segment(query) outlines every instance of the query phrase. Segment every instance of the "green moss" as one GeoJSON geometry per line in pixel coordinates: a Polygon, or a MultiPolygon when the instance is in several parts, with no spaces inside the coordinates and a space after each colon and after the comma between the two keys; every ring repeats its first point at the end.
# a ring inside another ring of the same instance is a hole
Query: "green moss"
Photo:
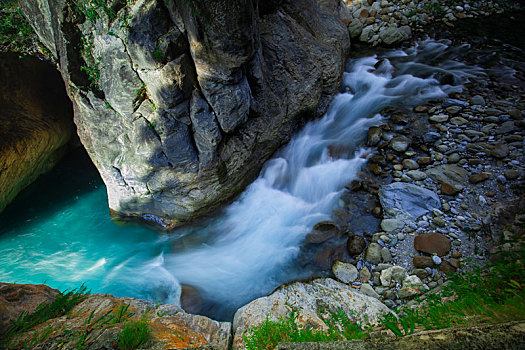
{"type": "Polygon", "coordinates": [[[2,0],[0,3],[0,49],[11,52],[26,53],[30,50],[33,45],[33,40],[35,37],[35,33],[20,11],[17,0],[2,0]]]}

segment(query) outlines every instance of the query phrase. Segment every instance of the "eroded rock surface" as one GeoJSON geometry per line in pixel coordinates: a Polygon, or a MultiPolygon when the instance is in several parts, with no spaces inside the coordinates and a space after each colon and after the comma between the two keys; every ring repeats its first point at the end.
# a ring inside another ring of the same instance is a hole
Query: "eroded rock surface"
{"type": "Polygon", "coordinates": [[[338,89],[349,44],[348,30],[338,15],[341,4],[334,0],[326,1],[303,0],[283,3],[271,1],[254,7],[252,1],[226,0],[208,2],[162,1],[158,0],[114,1],[99,6],[80,1],[48,0],[39,2],[20,0],[21,6],[41,39],[49,48],[58,61],[75,108],[75,120],[81,140],[97,167],[108,189],[109,206],[112,210],[125,215],[146,217],[170,225],[192,218],[230,199],[254,179],[264,161],[281,145],[289,139],[294,128],[304,119],[323,114],[332,94],[338,89]]]}
{"type": "Polygon", "coordinates": [[[374,298],[363,294],[344,284],[329,278],[320,278],[307,283],[295,282],[281,287],[269,296],[260,298],[244,306],[237,311],[234,317],[233,325],[235,332],[233,348],[240,349],[244,347],[243,332],[262,323],[268,317],[273,320],[277,320],[281,317],[288,317],[294,309],[297,313],[297,324],[306,325],[321,329],[328,329],[321,316],[325,314],[329,317],[329,311],[335,312],[341,309],[348,315],[355,315],[363,325],[375,324],[383,314],[391,312],[386,306],[374,298]]]}
{"type": "Polygon", "coordinates": [[[60,160],[66,149],[66,145],[74,133],[74,129],[71,104],[68,100],[59,74],[51,64],[40,61],[33,57],[20,58],[16,55],[2,54],[0,58],[0,122],[0,212],[14,199],[17,194],[30,184],[40,175],[49,170],[60,160]]]}
{"type": "MultiPolygon", "coordinates": [[[[146,322],[151,331],[151,338],[141,347],[149,349],[183,349],[197,347],[207,347],[215,349],[228,349],[231,339],[231,323],[215,321],[203,316],[189,314],[183,311],[179,306],[167,304],[161,305],[142,300],[130,298],[119,298],[108,295],[94,294],[87,297],[65,315],[48,320],[18,335],[11,340],[11,346],[15,348],[23,347],[24,343],[47,349],[76,349],[80,346],[85,349],[116,349],[120,332],[128,322],[141,320],[146,322]],[[33,338],[37,339],[36,344],[33,338]]],[[[0,327],[9,319],[16,319],[22,311],[32,312],[41,301],[51,302],[59,292],[46,286],[36,286],[1,283],[0,288],[0,327]]]]}

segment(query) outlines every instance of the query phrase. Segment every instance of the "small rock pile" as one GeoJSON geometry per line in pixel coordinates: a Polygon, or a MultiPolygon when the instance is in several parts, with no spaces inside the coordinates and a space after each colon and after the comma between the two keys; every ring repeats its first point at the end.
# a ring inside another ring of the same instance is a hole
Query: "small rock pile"
{"type": "Polygon", "coordinates": [[[424,0],[382,0],[378,1],[370,0],[343,0],[347,7],[342,14],[343,20],[347,25],[352,39],[356,39],[362,42],[377,45],[381,43],[391,45],[409,39],[412,35],[412,31],[420,32],[426,24],[439,21],[451,26],[458,19],[488,16],[495,13],[499,14],[506,10],[519,8],[519,2],[477,1],[454,1],[454,6],[446,1],[424,0]]]}

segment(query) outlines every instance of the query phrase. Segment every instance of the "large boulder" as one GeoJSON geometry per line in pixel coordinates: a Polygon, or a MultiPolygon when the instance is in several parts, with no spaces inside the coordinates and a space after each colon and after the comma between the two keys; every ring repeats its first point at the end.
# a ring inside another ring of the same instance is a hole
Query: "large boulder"
{"type": "Polygon", "coordinates": [[[106,2],[51,0],[20,0],[20,6],[41,39],[58,61],[74,107],[79,136],[107,186],[109,205],[113,212],[129,216],[139,216],[172,226],[195,217],[231,199],[256,177],[263,163],[287,140],[300,122],[323,114],[333,94],[338,90],[349,45],[348,30],[338,15],[341,4],[337,1],[300,0],[289,2],[271,1],[257,4],[244,0],[219,0],[210,2],[163,0],[114,1],[106,2]]]}
{"type": "Polygon", "coordinates": [[[260,298],[244,306],[237,311],[234,317],[233,326],[235,331],[233,349],[240,349],[244,347],[243,334],[249,329],[263,323],[266,319],[277,320],[281,317],[288,317],[293,310],[297,311],[297,324],[306,325],[320,329],[328,329],[320,315],[329,311],[334,311],[342,310],[348,315],[355,318],[364,325],[376,323],[383,314],[390,312],[388,308],[376,299],[363,294],[344,284],[329,278],[320,278],[307,283],[296,282],[282,286],[269,296],[260,298]]]}
{"type": "Polygon", "coordinates": [[[38,176],[52,168],[61,158],[65,153],[69,141],[74,133],[73,112],[71,104],[67,97],[64,85],[59,73],[53,65],[39,60],[33,57],[19,57],[13,54],[1,54],[0,59],[0,124],[0,212],[15,198],[15,196],[22,190],[34,181],[38,176]]]}
{"type": "Polygon", "coordinates": [[[395,182],[388,185],[382,186],[379,191],[379,197],[386,217],[404,221],[412,221],[434,209],[441,208],[439,197],[436,193],[416,185],[400,182],[395,182]]]}

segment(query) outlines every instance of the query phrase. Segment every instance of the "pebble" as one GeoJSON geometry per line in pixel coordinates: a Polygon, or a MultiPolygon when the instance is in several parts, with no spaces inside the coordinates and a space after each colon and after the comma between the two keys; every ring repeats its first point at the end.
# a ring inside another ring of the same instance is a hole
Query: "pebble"
{"type": "Polygon", "coordinates": [[[435,255],[433,256],[432,257],[432,261],[435,263],[433,264],[440,265],[442,261],[442,259],[436,255],[435,255]]]}

